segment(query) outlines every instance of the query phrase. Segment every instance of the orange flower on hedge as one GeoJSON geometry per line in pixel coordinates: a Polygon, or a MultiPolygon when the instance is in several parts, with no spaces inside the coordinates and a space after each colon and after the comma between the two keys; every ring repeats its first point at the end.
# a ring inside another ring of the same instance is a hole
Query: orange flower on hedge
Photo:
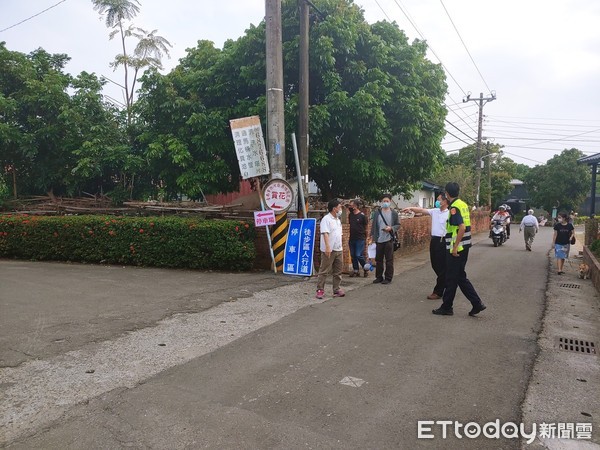
{"type": "Polygon", "coordinates": [[[235,228],[236,231],[239,231],[239,227],[237,225],[235,228]]]}
{"type": "Polygon", "coordinates": [[[92,231],[94,230],[90,230],[87,232],[91,235],[93,235],[94,232],[92,231]]]}
{"type": "Polygon", "coordinates": [[[247,224],[244,224],[244,226],[247,230],[249,228],[249,224],[245,223],[247,224]]]}
{"type": "Polygon", "coordinates": [[[140,228],[139,233],[144,233],[144,231],[145,230],[141,229],[140,228]]]}
{"type": "Polygon", "coordinates": [[[109,235],[114,236],[116,233],[112,230],[110,230],[109,233],[109,235]]]}

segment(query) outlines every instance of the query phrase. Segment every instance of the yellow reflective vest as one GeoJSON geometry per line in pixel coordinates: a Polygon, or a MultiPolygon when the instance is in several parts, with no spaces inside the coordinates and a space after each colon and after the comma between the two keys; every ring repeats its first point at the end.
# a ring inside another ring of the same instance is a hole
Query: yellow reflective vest
{"type": "Polygon", "coordinates": [[[445,238],[446,242],[446,248],[451,252],[455,242],[460,224],[465,224],[465,232],[457,249],[458,253],[471,246],[471,228],[469,207],[465,202],[457,198],[449,206],[449,214],[446,226],[446,234],[445,238]]]}

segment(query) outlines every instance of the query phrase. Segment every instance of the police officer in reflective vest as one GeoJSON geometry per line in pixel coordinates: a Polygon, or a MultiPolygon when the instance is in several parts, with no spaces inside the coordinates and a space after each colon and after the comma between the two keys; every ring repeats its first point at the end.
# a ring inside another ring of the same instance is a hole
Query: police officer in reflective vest
{"type": "Polygon", "coordinates": [[[450,213],[448,218],[445,237],[447,250],[446,259],[446,279],[442,305],[431,312],[437,315],[453,315],[453,303],[458,286],[467,299],[471,302],[472,306],[469,316],[474,316],[486,309],[466,274],[465,269],[471,244],[471,232],[469,206],[458,197],[460,188],[458,183],[450,182],[445,187],[445,194],[448,200],[450,213]]]}

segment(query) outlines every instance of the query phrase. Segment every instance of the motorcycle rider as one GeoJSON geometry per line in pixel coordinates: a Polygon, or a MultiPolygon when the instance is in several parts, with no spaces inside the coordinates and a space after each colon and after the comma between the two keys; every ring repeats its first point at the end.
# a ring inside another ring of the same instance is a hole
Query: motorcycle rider
{"type": "MultiPolygon", "coordinates": [[[[490,239],[492,236],[492,230],[494,223],[496,220],[500,221],[502,225],[506,228],[510,222],[510,216],[506,209],[506,205],[500,205],[491,220],[490,227],[490,239]]],[[[508,235],[507,238],[508,240],[508,235]]]]}

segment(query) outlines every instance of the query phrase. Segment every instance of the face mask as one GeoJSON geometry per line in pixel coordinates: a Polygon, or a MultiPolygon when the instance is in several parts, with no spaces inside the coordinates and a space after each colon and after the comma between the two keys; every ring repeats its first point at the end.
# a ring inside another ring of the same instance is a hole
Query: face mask
{"type": "Polygon", "coordinates": [[[340,218],[341,218],[342,214],[342,212],[340,209],[337,213],[337,217],[340,218]]]}
{"type": "Polygon", "coordinates": [[[390,203],[388,202],[382,202],[381,205],[382,208],[388,208],[390,207],[390,203]]]}
{"type": "Polygon", "coordinates": [[[435,206],[436,208],[440,208],[441,206],[441,201],[437,200],[435,202],[435,206]]]}

